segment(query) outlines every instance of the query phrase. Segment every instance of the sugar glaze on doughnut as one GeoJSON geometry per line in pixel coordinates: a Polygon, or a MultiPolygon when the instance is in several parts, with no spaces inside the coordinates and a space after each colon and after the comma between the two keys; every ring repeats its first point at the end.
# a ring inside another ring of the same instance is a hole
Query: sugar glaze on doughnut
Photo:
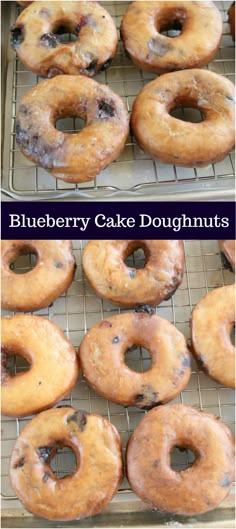
{"type": "Polygon", "coordinates": [[[162,300],[170,298],[174,293],[182,281],[184,268],[184,256],[183,241],[177,240],[100,240],[96,241],[89,241],[83,252],[82,258],[82,262],[85,274],[90,284],[99,296],[123,307],[130,308],[140,304],[148,304],[152,306],[159,304],[162,300]],[[125,263],[126,258],[134,252],[137,248],[142,248],[145,254],[146,263],[143,269],[137,269],[129,267],[125,263]]]}
{"type": "Polygon", "coordinates": [[[165,74],[146,85],[137,97],[134,103],[131,120],[131,125],[135,136],[141,148],[146,152],[163,163],[186,167],[203,167],[211,163],[216,163],[224,159],[234,145],[235,139],[235,124],[234,120],[235,92],[233,83],[222,76],[207,70],[194,69],[165,74]],[[186,107],[195,108],[202,112],[204,120],[198,123],[183,121],[172,116],[171,111],[179,107],[186,107]]]}
{"type": "Polygon", "coordinates": [[[45,318],[34,315],[16,314],[18,315],[3,317],[1,323],[2,376],[1,383],[1,410],[4,415],[19,417],[30,415],[52,406],[70,393],[78,377],[78,362],[75,349],[57,325],[45,318]],[[28,371],[18,373],[14,376],[8,373],[6,366],[7,358],[15,355],[22,356],[28,360],[30,367],[28,371]]]}
{"type": "Polygon", "coordinates": [[[46,170],[53,176],[67,182],[73,183],[90,181],[119,156],[123,149],[129,132],[129,115],[122,99],[107,86],[85,77],[65,75],[42,81],[25,95],[21,101],[16,120],[16,140],[25,156],[46,170]],[[56,129],[55,124],[58,119],[71,116],[80,118],[86,122],[82,130],[74,134],[70,134],[56,129]]]}
{"type": "Polygon", "coordinates": [[[221,503],[228,493],[234,478],[234,440],[230,429],[215,416],[179,403],[155,408],[147,413],[141,420],[132,434],[128,443],[126,458],[128,479],[132,488],[136,494],[152,508],[171,513],[189,515],[200,514],[211,510],[221,503]],[[195,453],[196,459],[193,464],[185,470],[177,472],[171,468],[170,459],[171,450],[176,446],[182,448],[189,448],[195,453]]]}
{"type": "Polygon", "coordinates": [[[33,418],[25,427],[16,441],[11,458],[9,475],[11,484],[16,494],[27,509],[35,515],[52,520],[78,520],[98,513],[103,510],[117,491],[123,476],[123,468],[121,448],[121,439],[115,427],[106,419],[98,415],[88,413],[68,407],[63,407],[45,411],[33,418]],[[58,449],[67,446],[75,452],[77,463],[75,471],[70,475],[61,478],[57,478],[50,467],[50,463],[58,449]]]}
{"type": "Polygon", "coordinates": [[[2,295],[1,300],[2,308],[7,310],[27,312],[39,310],[48,306],[63,293],[67,290],[73,280],[75,271],[75,260],[72,249],[72,241],[66,240],[54,240],[49,241],[41,240],[4,240],[1,244],[1,275],[2,295]],[[24,274],[18,274],[10,269],[10,265],[21,255],[26,255],[30,253],[36,254],[36,264],[33,269],[24,274]]]}
{"type": "Polygon", "coordinates": [[[209,376],[225,386],[235,388],[235,348],[231,341],[230,334],[235,322],[235,284],[217,288],[207,293],[197,304],[193,310],[191,320],[191,337],[194,354],[201,367],[209,376]]]}
{"type": "Polygon", "coordinates": [[[175,70],[181,70],[203,66],[212,60],[220,44],[223,26],[221,15],[214,3],[210,1],[137,1],[130,4],[122,21],[121,32],[126,51],[136,66],[144,70],[156,73],[164,73],[175,70]],[[181,34],[172,38],[161,33],[170,29],[181,30],[181,34]]]}
{"type": "Polygon", "coordinates": [[[117,30],[112,18],[106,10],[96,2],[86,1],[34,1],[18,16],[16,23],[11,27],[11,42],[20,60],[24,64],[32,71],[44,77],[53,77],[58,74],[83,75],[90,77],[108,68],[116,52],[118,44],[117,30]],[[60,42],[57,33],[70,33],[76,35],[76,40],[71,42],[60,42]]]}
{"type": "Polygon", "coordinates": [[[124,313],[107,318],[93,326],[83,339],[79,349],[80,362],[84,377],[97,393],[110,400],[124,406],[136,406],[142,409],[147,409],[175,398],[187,384],[191,373],[190,364],[190,357],[185,338],[177,328],[168,321],[154,313],[141,312],[124,313]],[[129,368],[125,361],[125,352],[134,346],[143,346],[150,352],[151,360],[151,367],[143,372],[137,372],[129,368]]]}

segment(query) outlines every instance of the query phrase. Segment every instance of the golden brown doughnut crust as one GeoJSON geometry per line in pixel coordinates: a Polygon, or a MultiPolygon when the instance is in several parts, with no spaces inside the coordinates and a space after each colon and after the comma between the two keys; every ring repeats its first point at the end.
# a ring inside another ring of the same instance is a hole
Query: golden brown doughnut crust
{"type": "Polygon", "coordinates": [[[98,295],[103,298],[127,308],[132,308],[139,304],[149,304],[153,306],[158,304],[163,300],[169,299],[174,293],[182,281],[184,268],[184,258],[183,241],[177,240],[143,240],[139,241],[133,240],[95,240],[89,242],[84,249],[82,257],[82,262],[85,274],[89,282],[98,295]],[[145,268],[137,270],[126,266],[125,262],[126,258],[134,252],[138,248],[143,248],[146,259],[145,268]]]}
{"type": "Polygon", "coordinates": [[[191,335],[193,352],[202,368],[209,376],[225,386],[235,388],[235,349],[229,336],[235,321],[235,285],[227,285],[208,292],[206,296],[200,300],[194,308],[191,319],[191,335]]]}
{"type": "Polygon", "coordinates": [[[209,164],[218,162],[226,156],[234,145],[235,138],[234,119],[234,86],[229,80],[211,71],[194,69],[166,74],[147,84],[135,100],[132,113],[131,122],[133,132],[141,148],[146,152],[163,163],[186,167],[203,167],[209,164]],[[184,107],[197,108],[204,114],[205,118],[202,122],[194,123],[183,121],[170,115],[171,110],[178,107],[184,107]]]}
{"type": "Polygon", "coordinates": [[[81,519],[96,514],[104,509],[117,491],[122,479],[123,471],[121,448],[121,439],[115,427],[107,420],[99,415],[91,414],[68,407],[46,410],[33,418],[25,427],[18,438],[12,453],[10,465],[10,480],[13,488],[20,500],[31,513],[44,518],[55,520],[68,520],[81,519]],[[70,447],[75,453],[77,460],[77,468],[72,474],[61,479],[57,479],[50,466],[50,462],[58,449],[65,446],[70,447]]]}
{"type": "Polygon", "coordinates": [[[124,406],[136,406],[143,409],[147,409],[175,398],[187,384],[191,373],[190,364],[190,357],[185,338],[177,328],[168,321],[154,313],[150,314],[149,313],[124,313],[107,318],[93,326],[83,339],[79,349],[80,362],[84,377],[97,393],[110,400],[124,406]],[[150,352],[152,363],[149,369],[140,373],[129,368],[125,362],[125,352],[134,345],[144,347],[150,352]]]}
{"type": "Polygon", "coordinates": [[[108,68],[116,52],[118,44],[118,36],[116,27],[113,20],[107,11],[96,2],[82,1],[35,1],[22,12],[11,29],[11,43],[22,63],[35,73],[44,77],[53,77],[59,74],[79,75],[93,76],[99,72],[108,68]],[[71,42],[61,43],[56,34],[60,28],[64,28],[61,32],[75,34],[77,39],[71,42]]]}
{"type": "Polygon", "coordinates": [[[42,240],[4,240],[1,244],[1,264],[2,308],[14,311],[34,311],[39,310],[48,306],[63,293],[67,290],[73,280],[75,271],[75,260],[72,249],[72,241],[68,240],[54,240],[48,241],[42,240]],[[11,263],[14,262],[19,255],[26,255],[29,253],[35,253],[37,257],[36,267],[24,274],[17,274],[9,268],[11,263]]]}
{"type": "Polygon", "coordinates": [[[78,362],[74,347],[67,339],[59,327],[45,318],[33,315],[21,315],[2,317],[1,328],[2,366],[1,388],[2,414],[11,416],[20,417],[33,414],[51,406],[69,394],[77,379],[78,373],[78,362]],[[6,368],[6,357],[17,355],[25,357],[31,366],[27,372],[21,372],[14,376],[9,374],[6,368]]]}
{"type": "Polygon", "coordinates": [[[140,68],[155,73],[164,73],[169,71],[200,67],[211,61],[215,55],[220,43],[222,35],[222,22],[221,15],[214,3],[210,1],[199,1],[195,2],[187,1],[137,1],[130,4],[121,24],[121,32],[125,48],[135,65],[140,68]],[[181,34],[172,39],[160,33],[170,29],[181,29],[181,34]]]}
{"type": "Polygon", "coordinates": [[[220,240],[218,241],[219,247],[219,249],[221,253],[226,260],[225,267],[226,265],[229,269],[230,267],[232,271],[235,271],[235,259],[236,245],[236,241],[234,240],[220,240]]]}
{"type": "Polygon", "coordinates": [[[65,75],[41,82],[27,93],[22,99],[16,121],[16,139],[24,155],[28,158],[48,171],[53,176],[72,183],[93,180],[95,176],[120,155],[124,147],[129,131],[129,116],[126,108],[121,98],[106,85],[102,85],[91,79],[81,76],[73,76],[65,75]],[[80,132],[73,134],[65,133],[55,128],[55,123],[59,118],[77,116],[85,121],[85,127],[80,132]]]}
{"type": "Polygon", "coordinates": [[[167,406],[162,406],[149,411],[141,420],[131,436],[127,447],[127,469],[129,482],[135,493],[152,507],[159,510],[177,514],[192,515],[200,514],[215,508],[227,495],[234,478],[234,443],[232,434],[229,428],[213,415],[182,404],[175,404],[167,406]],[[190,449],[195,452],[196,460],[188,469],[176,473],[170,466],[170,453],[175,446],[190,449]]]}
{"type": "Polygon", "coordinates": [[[228,20],[230,27],[232,37],[235,42],[235,2],[233,2],[230,7],[228,11],[228,20]]]}

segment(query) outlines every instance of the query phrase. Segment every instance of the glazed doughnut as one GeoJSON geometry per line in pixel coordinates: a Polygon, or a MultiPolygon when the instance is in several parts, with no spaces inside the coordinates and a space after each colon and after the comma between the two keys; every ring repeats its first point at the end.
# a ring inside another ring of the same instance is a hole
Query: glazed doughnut
{"type": "Polygon", "coordinates": [[[122,22],[121,31],[125,49],[136,66],[144,70],[155,73],[163,73],[175,70],[181,70],[203,66],[213,59],[220,44],[223,24],[220,13],[212,1],[199,1],[195,2],[187,1],[137,1],[130,4],[122,22]],[[160,33],[169,30],[181,30],[181,34],[173,38],[160,33]]]}
{"type": "Polygon", "coordinates": [[[26,312],[39,310],[48,306],[63,293],[67,290],[73,280],[75,271],[75,260],[72,249],[72,241],[66,240],[4,240],[1,244],[1,273],[2,295],[1,303],[3,309],[14,311],[24,311],[26,312]],[[10,265],[21,255],[26,255],[30,253],[35,254],[37,259],[35,267],[31,270],[24,274],[18,274],[10,269],[10,265]]]}
{"type": "Polygon", "coordinates": [[[95,1],[91,2],[85,1],[80,2],[70,1],[35,1],[20,14],[15,23],[11,28],[11,43],[22,63],[33,72],[44,77],[53,77],[59,74],[68,74],[73,75],[82,74],[90,77],[108,68],[116,52],[118,44],[118,36],[116,27],[109,13],[95,1]],[[63,43],[59,39],[57,33],[72,33],[77,37],[75,41],[63,43]]]}
{"type": "Polygon", "coordinates": [[[224,264],[225,267],[229,268],[233,271],[235,271],[235,245],[236,241],[234,240],[219,240],[218,242],[220,251],[223,258],[224,264]]]}
{"type": "Polygon", "coordinates": [[[82,257],[82,262],[85,274],[92,287],[96,292],[101,297],[126,308],[132,308],[139,304],[148,304],[154,306],[165,300],[169,299],[174,293],[182,281],[184,268],[184,256],[183,241],[177,240],[143,240],[139,241],[133,240],[109,240],[107,241],[95,240],[89,242],[84,249],[82,257]],[[146,263],[143,269],[137,270],[126,265],[125,261],[137,248],[142,248],[145,254],[146,263]]]}
{"type": "Polygon", "coordinates": [[[234,145],[234,86],[229,80],[211,71],[196,69],[166,74],[147,84],[137,97],[134,103],[131,121],[133,132],[141,148],[152,156],[164,163],[187,167],[203,167],[209,164],[218,162],[226,156],[234,145]],[[187,107],[196,108],[203,113],[205,119],[198,123],[186,122],[171,116],[170,112],[178,107],[187,107]]]}
{"type": "Polygon", "coordinates": [[[92,180],[103,169],[119,156],[124,147],[129,131],[129,116],[126,108],[121,98],[111,90],[108,86],[102,85],[91,79],[80,76],[69,76],[65,75],[41,82],[27,93],[22,99],[16,121],[16,139],[24,155],[28,158],[48,171],[53,176],[72,183],[92,180]],[[55,123],[58,119],[75,115],[85,121],[85,126],[82,131],[74,134],[65,133],[55,128],[55,123]]]}
{"type": "Polygon", "coordinates": [[[235,388],[235,348],[231,342],[230,333],[233,327],[235,320],[235,285],[227,285],[208,292],[206,296],[199,301],[192,312],[191,325],[191,335],[193,350],[195,356],[201,367],[209,376],[225,386],[235,388]]]}
{"type": "Polygon", "coordinates": [[[147,409],[175,398],[187,384],[191,373],[190,364],[190,357],[185,338],[181,332],[168,321],[153,313],[132,312],[116,315],[99,322],[90,329],[82,341],[79,350],[80,363],[84,377],[96,392],[109,400],[124,406],[136,406],[143,409],[147,409]],[[129,368],[125,362],[125,354],[134,345],[144,347],[150,352],[152,363],[148,370],[140,373],[129,368]]]}
{"type": "Polygon", "coordinates": [[[167,406],[162,406],[149,411],[141,420],[131,436],[127,447],[127,473],[130,484],[135,493],[152,508],[172,513],[188,515],[194,515],[203,513],[215,508],[227,495],[234,478],[234,441],[230,429],[216,417],[212,414],[206,413],[189,406],[178,404],[174,404],[167,406]],[[192,465],[185,470],[177,472],[172,469],[170,463],[170,454],[174,447],[190,449],[195,453],[196,459],[192,465]]]}
{"type": "Polygon", "coordinates": [[[228,20],[230,27],[231,34],[234,41],[235,41],[235,2],[233,2],[230,7],[228,11],[228,20]]]}
{"type": "Polygon", "coordinates": [[[12,453],[9,476],[13,489],[26,508],[35,515],[52,520],[78,520],[98,513],[103,510],[117,491],[122,479],[123,471],[121,448],[121,439],[115,427],[107,420],[99,415],[91,414],[68,407],[47,410],[34,417],[25,427],[18,438],[12,453]],[[56,477],[51,468],[50,463],[58,449],[66,446],[71,448],[76,455],[77,465],[73,473],[60,479],[56,477]]]}
{"type": "Polygon", "coordinates": [[[45,318],[33,315],[20,314],[2,318],[2,336],[1,340],[2,350],[2,377],[1,381],[2,413],[9,416],[20,417],[33,414],[51,406],[69,394],[76,381],[78,374],[78,362],[74,348],[64,335],[59,327],[45,318]],[[19,373],[14,376],[8,373],[6,366],[7,357],[19,355],[28,360],[30,367],[29,371],[19,373]]]}

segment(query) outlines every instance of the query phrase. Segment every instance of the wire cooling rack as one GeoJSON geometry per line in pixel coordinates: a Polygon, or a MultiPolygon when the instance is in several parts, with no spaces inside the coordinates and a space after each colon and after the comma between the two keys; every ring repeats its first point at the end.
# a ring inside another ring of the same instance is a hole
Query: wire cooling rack
{"type": "MultiPolygon", "coordinates": [[[[188,240],[184,242],[185,248],[185,271],[183,281],[173,297],[169,300],[161,303],[156,309],[157,313],[171,322],[184,334],[189,342],[190,334],[190,328],[189,324],[191,312],[195,304],[209,291],[220,286],[233,283],[234,279],[234,274],[222,266],[217,241],[206,241],[188,240]]],[[[91,326],[102,319],[118,313],[123,312],[111,303],[100,299],[93,291],[89,285],[82,270],[81,259],[82,250],[87,241],[74,241],[74,250],[77,266],[75,278],[67,292],[56,300],[53,305],[36,313],[47,318],[57,324],[77,349],[83,337],[91,326]]],[[[173,402],[181,402],[212,413],[220,417],[224,423],[234,430],[234,391],[216,383],[203,373],[192,358],[192,372],[190,380],[186,388],[173,402]]],[[[124,457],[127,442],[131,433],[145,412],[135,407],[126,408],[108,401],[96,394],[87,384],[81,374],[71,394],[57,405],[70,405],[78,409],[100,414],[109,419],[121,433],[124,457]]],[[[9,460],[16,438],[31,417],[18,419],[2,417],[2,493],[5,507],[21,507],[20,502],[16,499],[8,479],[9,460]]],[[[72,472],[75,467],[75,458],[73,452],[66,448],[58,451],[52,463],[52,468],[59,478],[72,472]]],[[[150,367],[150,356],[145,348],[135,347],[126,354],[126,362],[133,370],[142,371],[150,367]]],[[[185,469],[193,459],[193,452],[174,449],[172,456],[172,465],[175,470],[185,469]]],[[[20,256],[14,264],[14,269],[19,273],[24,273],[34,266],[35,256],[20,256]]],[[[136,502],[141,501],[131,492],[126,476],[118,493],[112,502],[121,501],[131,497],[136,502]]],[[[137,268],[144,267],[144,255],[142,250],[138,249],[127,259],[130,265],[137,268]]],[[[27,367],[20,357],[16,357],[10,367],[15,373],[27,367]]],[[[10,314],[5,310],[3,315],[10,314]]]]}
{"type": "MultiPolygon", "coordinates": [[[[126,199],[137,199],[141,197],[160,199],[178,194],[179,199],[189,193],[191,199],[198,199],[201,193],[205,193],[210,200],[215,193],[218,198],[220,193],[233,193],[234,187],[234,152],[230,153],[222,162],[202,168],[184,168],[166,165],[152,159],[139,148],[131,132],[124,150],[118,160],[114,162],[97,176],[93,182],[78,184],[70,184],[54,178],[41,168],[36,166],[22,155],[15,140],[15,119],[22,96],[41,79],[33,73],[28,71],[9,48],[8,54],[11,59],[8,65],[6,109],[6,123],[4,153],[3,187],[5,194],[15,199],[30,200],[74,198],[95,199],[111,199],[120,196],[126,199]]],[[[130,113],[134,101],[143,86],[157,76],[137,69],[126,55],[120,39],[118,52],[110,68],[106,71],[96,76],[97,81],[108,85],[122,97],[130,113]]],[[[215,3],[221,12],[224,23],[224,28],[222,42],[215,59],[205,67],[234,81],[235,64],[234,47],[227,20],[227,11],[231,2],[216,1],[215,3]]],[[[124,1],[106,1],[101,2],[110,13],[115,21],[119,32],[121,21],[130,2],[124,1]]],[[[70,118],[66,118],[57,123],[57,127],[66,132],[78,131],[81,127],[81,120],[70,118]]],[[[200,113],[191,109],[182,109],[177,115],[180,119],[193,121],[201,119],[200,113]]],[[[11,23],[14,23],[21,8],[12,6],[11,23]]]]}

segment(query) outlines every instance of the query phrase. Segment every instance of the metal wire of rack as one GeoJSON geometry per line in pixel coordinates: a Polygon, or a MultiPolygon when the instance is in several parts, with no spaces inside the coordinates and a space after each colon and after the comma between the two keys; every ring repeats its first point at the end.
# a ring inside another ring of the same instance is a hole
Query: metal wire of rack
{"type": "MultiPolygon", "coordinates": [[[[220,256],[217,241],[192,241],[188,240],[184,242],[185,248],[185,271],[182,284],[171,299],[160,304],[156,309],[157,313],[171,322],[190,340],[190,329],[189,324],[192,308],[209,290],[234,282],[234,275],[228,270],[223,267],[220,256]]],[[[82,251],[86,241],[74,241],[74,252],[77,264],[76,274],[73,282],[67,292],[56,300],[52,306],[35,313],[47,318],[57,324],[77,349],[83,337],[91,326],[100,320],[123,311],[111,303],[100,299],[93,291],[89,285],[83,272],[81,262],[82,251]]],[[[192,358],[192,372],[190,380],[186,388],[173,402],[181,402],[215,414],[234,431],[234,392],[212,380],[201,371],[192,358]]],[[[70,395],[57,405],[70,405],[78,409],[100,414],[109,419],[121,433],[124,457],[128,438],[145,412],[134,407],[126,408],[108,401],[96,394],[88,385],[81,375],[70,395]]],[[[2,417],[2,497],[5,501],[5,505],[21,507],[20,503],[15,496],[8,479],[9,458],[17,436],[31,417],[18,419],[2,417]]],[[[76,465],[74,453],[68,447],[58,451],[52,463],[52,469],[59,478],[72,472],[76,465]]],[[[135,346],[126,356],[126,361],[130,368],[139,371],[147,370],[150,365],[150,359],[147,349],[135,346]]],[[[194,460],[192,451],[180,451],[175,448],[172,457],[172,465],[175,470],[183,470],[194,460]]],[[[35,255],[20,256],[14,264],[14,269],[19,273],[24,273],[35,265],[35,255]]],[[[126,476],[118,493],[112,502],[131,497],[136,501],[139,501],[130,489],[126,476]]],[[[132,267],[140,268],[144,266],[144,256],[143,251],[138,249],[127,260],[132,267]]],[[[11,368],[15,373],[27,367],[22,358],[15,356],[11,368]]],[[[10,314],[5,310],[3,315],[10,314]]]]}
{"type": "MultiPolygon", "coordinates": [[[[118,160],[114,162],[97,176],[93,182],[78,184],[70,184],[54,178],[41,168],[36,166],[22,155],[15,141],[15,119],[21,98],[33,86],[42,79],[27,70],[14,55],[13,61],[9,63],[7,93],[7,110],[11,115],[11,119],[7,118],[5,141],[3,188],[7,195],[17,199],[62,199],[68,197],[91,199],[112,197],[120,194],[127,197],[132,198],[148,195],[152,196],[180,194],[190,192],[193,198],[195,193],[202,191],[224,190],[234,190],[234,152],[230,153],[222,162],[202,168],[184,168],[166,165],[152,159],[139,148],[131,131],[125,148],[118,160]]],[[[97,81],[108,85],[121,96],[130,112],[134,101],[143,86],[153,79],[155,75],[137,69],[126,55],[120,39],[118,52],[112,64],[108,70],[95,77],[97,81]]],[[[216,5],[220,9],[224,23],[224,28],[222,42],[214,60],[205,67],[234,81],[235,61],[233,42],[227,21],[227,12],[230,2],[216,1],[216,5]]],[[[130,1],[113,1],[101,2],[113,17],[119,30],[122,18],[130,1]]],[[[66,118],[57,123],[57,127],[66,132],[79,131],[82,125],[81,120],[74,118],[66,118]]],[[[199,120],[199,115],[192,109],[181,109],[177,115],[184,120],[199,120]]],[[[17,11],[12,16],[14,21],[20,9],[18,5],[17,11]]]]}

